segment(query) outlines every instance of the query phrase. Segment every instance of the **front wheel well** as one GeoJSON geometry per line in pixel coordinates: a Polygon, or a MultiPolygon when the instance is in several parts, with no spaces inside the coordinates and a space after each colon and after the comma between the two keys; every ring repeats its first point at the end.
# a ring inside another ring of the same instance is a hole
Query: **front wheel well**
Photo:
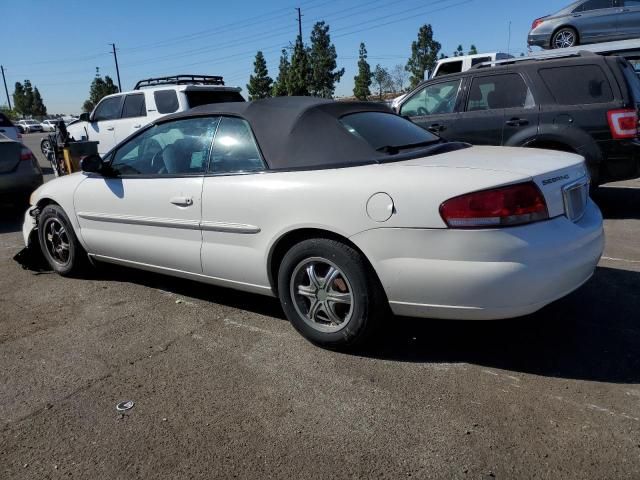
{"type": "Polygon", "coordinates": [[[351,241],[347,238],[337,233],[326,230],[314,228],[304,228],[288,232],[278,239],[271,249],[268,260],[268,271],[269,281],[273,291],[277,296],[278,292],[278,275],[280,266],[285,255],[293,246],[305,240],[322,238],[337,241],[345,244],[357,251],[362,257],[370,272],[379,283],[379,279],[369,260],[359,248],[351,241]]]}

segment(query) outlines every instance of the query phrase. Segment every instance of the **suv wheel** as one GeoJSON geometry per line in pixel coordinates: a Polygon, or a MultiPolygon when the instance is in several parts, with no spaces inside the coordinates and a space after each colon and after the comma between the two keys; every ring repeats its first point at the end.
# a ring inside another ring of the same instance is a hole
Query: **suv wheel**
{"type": "Polygon", "coordinates": [[[566,48],[573,47],[578,45],[578,36],[576,31],[572,28],[567,27],[559,30],[555,33],[553,37],[551,42],[551,46],[553,49],[566,48]]]}
{"type": "Polygon", "coordinates": [[[379,283],[360,254],[349,246],[337,241],[326,239],[310,239],[293,246],[283,258],[278,274],[278,287],[280,300],[284,311],[291,323],[305,338],[323,347],[335,349],[349,349],[363,344],[373,335],[387,310],[386,297],[379,283]]]}

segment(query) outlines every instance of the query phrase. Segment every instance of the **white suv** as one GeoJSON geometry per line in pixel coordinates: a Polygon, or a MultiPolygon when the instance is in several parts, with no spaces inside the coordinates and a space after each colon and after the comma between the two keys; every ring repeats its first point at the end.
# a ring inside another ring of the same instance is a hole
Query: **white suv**
{"type": "Polygon", "coordinates": [[[145,125],[162,116],[186,110],[206,104],[244,101],[239,87],[226,87],[221,76],[180,75],[171,77],[149,79],[138,82],[132,91],[114,94],[104,97],[90,114],[82,114],[79,121],[69,125],[67,129],[71,137],[77,140],[98,141],[98,153],[104,155],[121,141],[145,125]]]}

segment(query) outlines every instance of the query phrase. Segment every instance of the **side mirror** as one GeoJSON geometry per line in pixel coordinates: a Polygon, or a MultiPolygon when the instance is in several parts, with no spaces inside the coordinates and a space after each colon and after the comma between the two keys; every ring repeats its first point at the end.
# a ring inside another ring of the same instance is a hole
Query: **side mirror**
{"type": "Polygon", "coordinates": [[[88,173],[101,173],[103,168],[103,163],[102,159],[99,155],[94,153],[85,157],[81,159],[80,164],[82,171],[88,173]]]}
{"type": "Polygon", "coordinates": [[[87,112],[80,114],[79,120],[82,121],[89,122],[90,120],[90,113],[85,113],[87,112]]]}

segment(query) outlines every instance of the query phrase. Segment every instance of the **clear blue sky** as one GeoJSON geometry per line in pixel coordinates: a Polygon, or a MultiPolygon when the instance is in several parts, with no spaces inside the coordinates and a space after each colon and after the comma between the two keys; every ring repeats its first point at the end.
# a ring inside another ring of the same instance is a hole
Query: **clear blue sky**
{"type": "MultiPolygon", "coordinates": [[[[303,33],[306,42],[313,23],[323,19],[331,26],[330,32],[337,49],[339,67],[344,67],[346,72],[336,91],[337,95],[351,95],[356,67],[359,42],[365,41],[372,67],[378,63],[387,67],[405,63],[410,53],[410,46],[422,24],[431,23],[445,53],[450,55],[459,43],[467,49],[473,42],[481,52],[507,51],[511,20],[511,53],[526,52],[526,36],[533,19],[559,10],[569,0],[301,0],[246,0],[224,1],[200,0],[61,0],[0,0],[0,9],[3,19],[0,34],[0,63],[5,66],[10,95],[15,82],[28,78],[40,91],[50,113],[79,113],[97,66],[103,75],[116,76],[109,43],[116,42],[123,89],[131,89],[138,79],[180,73],[215,74],[223,75],[227,83],[241,86],[246,97],[246,87],[256,50],[264,50],[271,77],[276,77],[280,49],[294,40],[297,34],[296,7],[302,7],[303,16],[303,33]]],[[[0,104],[7,103],[3,90],[0,104]]]]}

